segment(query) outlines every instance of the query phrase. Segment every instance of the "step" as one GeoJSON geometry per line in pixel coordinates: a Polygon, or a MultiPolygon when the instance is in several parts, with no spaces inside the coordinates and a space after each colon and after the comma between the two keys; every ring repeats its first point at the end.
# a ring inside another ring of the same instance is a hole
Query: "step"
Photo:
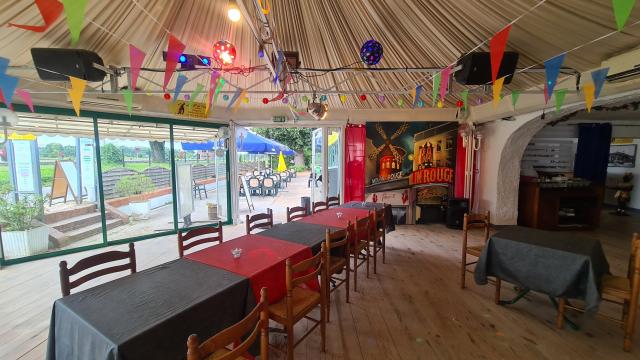
{"type": "Polygon", "coordinates": [[[64,233],[92,224],[99,223],[101,220],[101,216],[100,212],[94,212],[92,213],[86,214],[68,218],[48,225],[53,228],[64,233]]]}
{"type": "Polygon", "coordinates": [[[88,203],[79,205],[75,204],[72,208],[64,209],[57,211],[45,214],[45,223],[48,224],[59,222],[69,218],[92,213],[96,212],[98,206],[94,203],[88,203]]]}
{"type": "MultiPolygon", "coordinates": [[[[102,229],[102,224],[99,222],[94,224],[76,229],[69,232],[63,234],[67,237],[67,242],[72,242],[82,240],[90,236],[101,233],[102,229]]],[[[115,228],[124,224],[125,222],[121,219],[111,219],[106,221],[106,226],[107,230],[115,228]]]]}

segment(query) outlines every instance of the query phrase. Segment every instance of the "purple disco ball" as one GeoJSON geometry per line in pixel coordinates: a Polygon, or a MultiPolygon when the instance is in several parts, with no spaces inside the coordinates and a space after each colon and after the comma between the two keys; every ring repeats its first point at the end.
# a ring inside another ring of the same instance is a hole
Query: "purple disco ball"
{"type": "Polygon", "coordinates": [[[363,44],[360,50],[360,56],[362,61],[366,64],[370,66],[375,65],[379,63],[383,55],[383,48],[381,44],[375,40],[371,39],[363,44]]]}

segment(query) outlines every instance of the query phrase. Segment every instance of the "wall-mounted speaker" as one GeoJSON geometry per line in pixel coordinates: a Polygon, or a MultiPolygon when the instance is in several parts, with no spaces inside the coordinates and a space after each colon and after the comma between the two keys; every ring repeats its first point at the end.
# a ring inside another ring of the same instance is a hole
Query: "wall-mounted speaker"
{"type": "Polygon", "coordinates": [[[69,81],[68,77],[71,76],[92,82],[103,81],[106,75],[104,71],[98,69],[93,66],[94,63],[104,65],[102,58],[94,52],[80,49],[46,48],[32,48],[31,52],[34,64],[36,67],[40,79],[48,81],[69,81]]]}
{"type": "MultiPolygon", "coordinates": [[[[482,85],[492,83],[491,61],[489,52],[472,52],[459,59],[456,65],[461,65],[461,69],[457,71],[454,75],[457,82],[463,85],[482,85]]],[[[498,78],[505,77],[504,84],[510,84],[516,69],[519,55],[517,52],[504,52],[503,59],[498,74],[498,78]]]]}

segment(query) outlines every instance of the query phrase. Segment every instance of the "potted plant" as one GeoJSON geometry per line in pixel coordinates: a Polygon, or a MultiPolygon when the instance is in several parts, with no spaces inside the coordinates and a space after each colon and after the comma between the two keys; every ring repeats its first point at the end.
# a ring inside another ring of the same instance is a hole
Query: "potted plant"
{"type": "Polygon", "coordinates": [[[149,200],[145,194],[153,191],[155,187],[152,181],[148,176],[142,175],[131,175],[124,177],[117,182],[115,186],[115,190],[120,196],[129,198],[129,206],[130,214],[136,218],[140,218],[145,219],[150,211],[149,200]]]}
{"type": "Polygon", "coordinates": [[[2,191],[0,194],[0,224],[2,227],[2,244],[5,258],[15,258],[39,254],[47,251],[49,247],[49,230],[47,226],[37,220],[43,213],[45,200],[42,196],[23,196],[15,202],[9,195],[9,191],[2,191]]]}

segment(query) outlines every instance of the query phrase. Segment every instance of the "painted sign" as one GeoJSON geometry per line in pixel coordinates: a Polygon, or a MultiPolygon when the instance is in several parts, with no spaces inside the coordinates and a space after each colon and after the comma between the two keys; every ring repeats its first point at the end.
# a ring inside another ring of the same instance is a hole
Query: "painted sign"
{"type": "Polygon", "coordinates": [[[8,137],[9,140],[27,140],[31,141],[36,140],[37,137],[34,135],[30,133],[28,134],[18,134],[14,132],[15,133],[10,134],[8,137]]]}
{"type": "Polygon", "coordinates": [[[434,167],[432,168],[426,168],[414,171],[411,175],[409,179],[410,184],[414,185],[419,184],[442,183],[453,183],[454,172],[452,168],[440,167],[434,167]]]}
{"type": "Polygon", "coordinates": [[[13,150],[15,155],[14,170],[16,181],[16,190],[19,192],[35,192],[35,181],[32,151],[32,143],[28,140],[13,140],[13,150]]]}
{"type": "Polygon", "coordinates": [[[204,119],[208,118],[208,114],[206,110],[206,104],[201,102],[193,102],[191,107],[188,101],[177,100],[179,101],[171,102],[169,104],[169,111],[171,114],[183,116],[193,118],[199,118],[204,119]]]}
{"type": "Polygon", "coordinates": [[[93,140],[81,137],[80,142],[80,150],[81,162],[80,162],[82,185],[87,189],[88,193],[89,201],[96,201],[95,190],[96,186],[95,175],[95,170],[94,166],[95,162],[94,149],[93,140]]]}

